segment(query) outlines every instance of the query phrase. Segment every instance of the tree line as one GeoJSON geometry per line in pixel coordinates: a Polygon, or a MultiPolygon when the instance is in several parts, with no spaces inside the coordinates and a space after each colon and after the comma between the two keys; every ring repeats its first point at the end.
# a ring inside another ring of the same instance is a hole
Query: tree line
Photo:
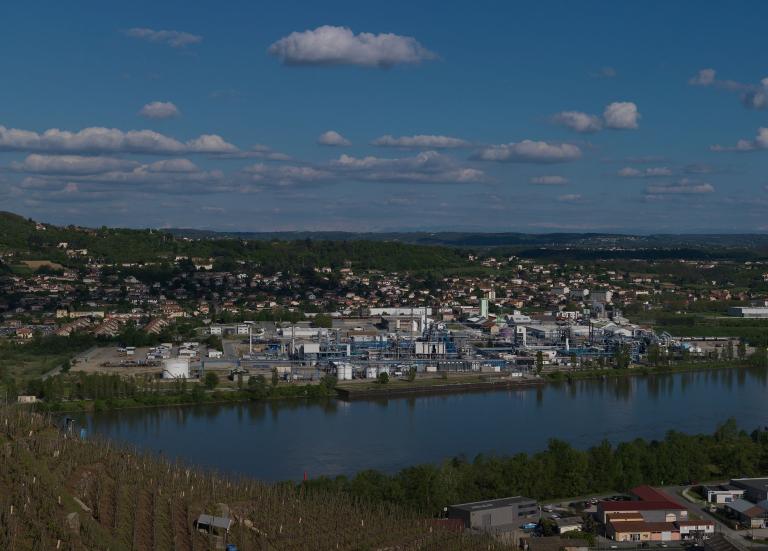
{"type": "Polygon", "coordinates": [[[437,515],[450,504],[521,495],[544,500],[627,490],[641,484],[656,485],[690,483],[737,477],[756,476],[768,472],[768,426],[749,434],[739,429],[735,420],[731,419],[720,425],[712,435],[689,435],[674,431],[669,431],[662,440],[637,439],[614,446],[606,440],[586,450],[580,450],[559,439],[552,439],[544,451],[533,454],[522,453],[509,456],[479,455],[472,460],[462,457],[453,458],[438,465],[426,464],[409,467],[391,475],[374,470],[365,470],[351,477],[341,476],[336,478],[320,477],[302,483],[307,491],[342,491],[361,498],[394,503],[403,503],[420,512],[437,515]]]}

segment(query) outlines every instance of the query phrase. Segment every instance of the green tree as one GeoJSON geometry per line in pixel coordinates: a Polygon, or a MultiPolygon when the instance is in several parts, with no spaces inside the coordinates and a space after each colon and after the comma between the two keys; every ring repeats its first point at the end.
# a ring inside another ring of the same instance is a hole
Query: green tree
{"type": "Polygon", "coordinates": [[[252,395],[256,399],[261,399],[266,398],[269,394],[269,388],[267,384],[267,380],[264,376],[260,374],[254,377],[250,377],[248,381],[248,390],[252,395]]]}
{"type": "Polygon", "coordinates": [[[737,349],[737,353],[739,360],[743,361],[746,357],[746,345],[744,339],[740,339],[737,349]]]}
{"type": "Polygon", "coordinates": [[[277,369],[278,368],[273,368],[272,372],[271,381],[273,387],[277,387],[279,380],[279,375],[277,369]]]}
{"type": "Polygon", "coordinates": [[[535,364],[536,368],[536,375],[540,375],[543,369],[544,363],[544,359],[543,352],[539,350],[536,354],[535,364]]]}
{"type": "Polygon", "coordinates": [[[211,335],[205,340],[205,344],[210,348],[218,350],[223,350],[222,340],[220,336],[215,335],[211,335]]]}
{"type": "Polygon", "coordinates": [[[324,375],[320,380],[320,385],[324,387],[327,392],[330,393],[335,389],[337,382],[337,378],[332,375],[324,375]]]}
{"type": "Polygon", "coordinates": [[[542,536],[546,537],[553,536],[557,534],[557,525],[555,521],[551,519],[547,518],[542,518],[539,524],[539,526],[542,536]]]}
{"type": "Polygon", "coordinates": [[[647,357],[649,363],[654,366],[658,366],[661,356],[661,352],[659,347],[657,344],[653,344],[648,348],[647,357]]]}
{"type": "Polygon", "coordinates": [[[207,389],[212,390],[218,386],[219,382],[219,378],[217,374],[213,372],[206,372],[204,379],[204,384],[207,389]]]}
{"type": "Polygon", "coordinates": [[[380,384],[384,385],[388,383],[389,381],[389,374],[385,372],[378,373],[377,382],[380,384]]]}
{"type": "Polygon", "coordinates": [[[332,328],[332,319],[330,315],[324,314],[317,314],[313,320],[313,326],[321,328],[332,328]]]}
{"type": "Polygon", "coordinates": [[[631,362],[630,350],[628,344],[619,344],[614,351],[614,364],[617,369],[624,369],[628,368],[631,362]]]}
{"type": "Polygon", "coordinates": [[[204,402],[205,398],[205,394],[204,390],[200,384],[195,384],[192,389],[191,394],[192,400],[196,403],[200,403],[204,402]]]}
{"type": "Polygon", "coordinates": [[[765,346],[758,346],[750,357],[750,361],[754,366],[763,368],[768,366],[768,353],[765,346]]]}
{"type": "Polygon", "coordinates": [[[416,377],[416,368],[412,367],[408,370],[407,379],[410,383],[411,382],[415,381],[416,377]]]}

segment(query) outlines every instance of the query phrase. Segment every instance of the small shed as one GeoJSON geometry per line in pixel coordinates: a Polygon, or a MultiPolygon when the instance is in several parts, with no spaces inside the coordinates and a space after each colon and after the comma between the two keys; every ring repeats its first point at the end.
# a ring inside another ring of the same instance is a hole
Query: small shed
{"type": "Polygon", "coordinates": [[[226,517],[219,517],[201,513],[195,523],[195,528],[202,532],[220,535],[228,533],[233,523],[233,519],[226,517]]]}

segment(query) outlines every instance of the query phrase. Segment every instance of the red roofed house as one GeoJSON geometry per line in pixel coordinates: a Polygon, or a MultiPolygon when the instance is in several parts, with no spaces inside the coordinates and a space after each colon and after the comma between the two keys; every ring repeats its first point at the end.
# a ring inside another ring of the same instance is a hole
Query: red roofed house
{"type": "Polygon", "coordinates": [[[629,493],[637,499],[637,500],[649,502],[667,502],[676,506],[679,505],[671,500],[670,497],[663,492],[657,489],[647,485],[643,485],[631,489],[629,493]]]}
{"type": "Polygon", "coordinates": [[[677,541],[683,539],[699,539],[706,538],[714,532],[714,523],[710,521],[688,520],[688,511],[665,493],[649,486],[640,486],[629,491],[633,499],[626,501],[601,501],[598,505],[598,516],[606,526],[606,535],[616,541],[629,542],[658,541],[677,541]]]}
{"type": "Polygon", "coordinates": [[[30,339],[33,337],[33,333],[32,329],[25,327],[20,328],[16,329],[15,333],[18,338],[23,339],[30,339]]]}
{"type": "Polygon", "coordinates": [[[661,541],[676,541],[681,539],[680,532],[674,523],[670,522],[647,522],[643,520],[641,521],[632,521],[610,522],[607,527],[606,531],[606,535],[616,541],[624,542],[661,541]]]}
{"type": "Polygon", "coordinates": [[[614,513],[639,513],[645,518],[649,520],[668,522],[673,522],[679,520],[687,520],[687,509],[668,501],[655,501],[651,502],[641,501],[621,501],[617,502],[609,501],[602,501],[598,503],[598,516],[603,523],[607,523],[609,514],[614,513]]]}

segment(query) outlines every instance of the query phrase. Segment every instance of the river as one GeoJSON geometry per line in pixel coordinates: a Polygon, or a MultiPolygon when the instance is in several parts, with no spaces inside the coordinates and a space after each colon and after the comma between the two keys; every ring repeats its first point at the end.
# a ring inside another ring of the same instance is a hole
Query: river
{"type": "Polygon", "coordinates": [[[768,380],[765,370],[729,369],[660,375],[557,383],[538,388],[346,402],[338,400],[315,402],[270,402],[140,409],[93,413],[80,419],[92,433],[217,470],[240,473],[268,480],[301,479],[305,472],[310,476],[348,474],[370,468],[392,473],[404,467],[420,463],[440,461],[461,454],[471,458],[479,453],[511,454],[545,449],[549,438],[561,438],[582,449],[606,439],[615,443],[636,438],[661,438],[670,429],[690,433],[711,433],[719,423],[733,416],[746,431],[768,424],[768,380]]]}

